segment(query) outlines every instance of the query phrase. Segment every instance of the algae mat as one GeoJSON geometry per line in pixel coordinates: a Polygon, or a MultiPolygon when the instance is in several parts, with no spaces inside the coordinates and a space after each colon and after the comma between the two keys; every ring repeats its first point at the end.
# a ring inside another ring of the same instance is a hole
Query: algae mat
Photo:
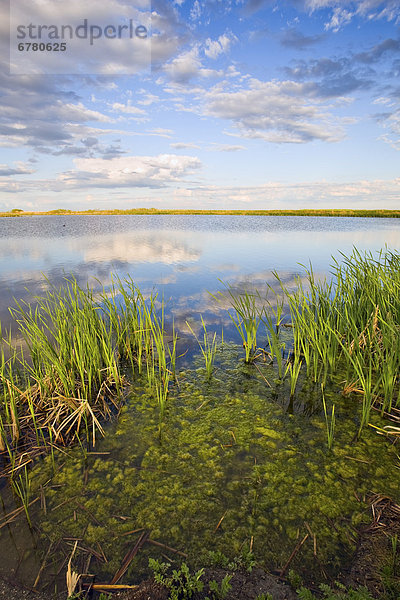
{"type": "MultiPolygon", "coordinates": [[[[129,398],[117,422],[108,427],[106,435],[91,453],[80,447],[37,465],[32,472],[33,492],[42,496],[42,508],[34,516],[45,549],[51,540],[55,546],[61,541],[68,549],[76,538],[82,552],[92,553],[90,572],[109,582],[142,529],[149,532],[152,539],[185,553],[193,565],[208,564],[211,551],[233,558],[251,547],[258,562],[269,570],[283,567],[299,539],[309,532],[309,538],[291,565],[300,571],[321,578],[321,566],[335,577],[354,549],[358,525],[369,521],[368,494],[383,493],[399,499],[395,467],[398,460],[395,447],[370,427],[365,428],[360,439],[356,440],[358,399],[343,397],[337,381],[326,393],[328,407],[335,403],[336,425],[332,450],[328,450],[325,420],[317,387],[303,380],[293,403],[289,401],[289,382],[279,383],[272,367],[261,366],[259,370],[242,362],[241,349],[233,344],[225,344],[219,349],[214,377],[208,383],[198,358],[190,369],[178,373],[178,382],[171,390],[160,441],[158,434],[158,410],[152,394],[138,383],[131,388],[129,398]]],[[[162,556],[163,548],[146,544],[140,551],[126,573],[124,581],[137,582],[148,574],[148,558],[162,556]]],[[[380,424],[379,414],[373,414],[370,422],[380,424]]]]}

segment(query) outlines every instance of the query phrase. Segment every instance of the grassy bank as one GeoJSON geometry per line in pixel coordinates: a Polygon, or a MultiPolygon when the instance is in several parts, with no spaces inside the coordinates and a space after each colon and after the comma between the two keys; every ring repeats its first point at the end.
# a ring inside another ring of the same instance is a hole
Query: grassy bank
{"type": "Polygon", "coordinates": [[[133,208],[125,210],[98,210],[98,209],[79,211],[75,210],[59,209],[43,212],[24,211],[18,209],[14,209],[8,212],[0,212],[0,217],[17,217],[61,215],[65,216],[72,215],[233,215],[244,216],[242,215],[255,216],[293,216],[326,217],[359,217],[382,218],[400,218],[400,210],[364,210],[342,209],[325,209],[319,210],[311,209],[289,210],[212,210],[182,209],[133,208]]]}

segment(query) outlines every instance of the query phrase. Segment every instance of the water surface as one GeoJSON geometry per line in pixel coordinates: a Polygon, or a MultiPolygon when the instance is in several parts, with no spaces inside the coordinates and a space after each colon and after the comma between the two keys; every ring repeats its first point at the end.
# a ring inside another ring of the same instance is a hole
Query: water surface
{"type": "Polygon", "coordinates": [[[184,322],[188,315],[198,312],[205,313],[210,307],[209,291],[214,293],[223,288],[221,281],[236,286],[263,286],[272,280],[271,271],[275,270],[288,279],[303,270],[300,264],[307,265],[311,262],[316,273],[329,274],[332,254],[339,258],[339,251],[350,253],[353,247],[374,251],[387,245],[394,250],[400,246],[400,220],[395,219],[267,216],[128,215],[123,216],[38,216],[23,218],[0,218],[0,318],[3,325],[9,321],[8,306],[13,303],[13,298],[30,300],[33,294],[44,292],[50,284],[59,285],[65,276],[73,274],[82,286],[89,282],[94,288],[109,285],[111,272],[123,277],[129,274],[143,291],[158,290],[168,299],[177,324],[184,322]]]}

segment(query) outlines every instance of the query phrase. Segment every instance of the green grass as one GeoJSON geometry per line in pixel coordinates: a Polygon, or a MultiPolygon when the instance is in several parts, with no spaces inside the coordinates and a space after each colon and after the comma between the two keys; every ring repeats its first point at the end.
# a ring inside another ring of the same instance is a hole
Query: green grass
{"type": "Polygon", "coordinates": [[[387,250],[375,255],[368,253],[362,254],[356,248],[350,256],[342,255],[342,262],[334,261],[331,281],[317,281],[311,269],[307,271],[305,281],[299,278],[295,292],[282,288],[288,302],[293,330],[295,357],[300,356],[306,364],[307,372],[314,382],[325,384],[339,372],[345,375],[343,389],[345,393],[357,392],[361,399],[361,406],[358,435],[370,420],[371,409],[379,407],[382,413],[389,412],[400,405],[400,389],[398,375],[400,369],[400,254],[387,250]]]}
{"type": "Polygon", "coordinates": [[[201,317],[201,321],[203,332],[203,340],[201,341],[195,333],[189,323],[187,321],[186,323],[189,329],[194,336],[199,346],[205,362],[206,376],[209,381],[212,376],[214,366],[214,362],[217,349],[216,332],[210,338],[206,325],[202,316],[201,317]]]}
{"type": "MultiPolygon", "coordinates": [[[[258,308],[261,301],[261,297],[257,292],[253,294],[246,291],[238,294],[231,286],[226,285],[229,300],[235,313],[227,312],[241,339],[245,353],[245,363],[251,363],[256,359],[257,353],[257,333],[262,320],[263,309],[258,308]]],[[[220,300],[226,296],[220,291],[217,296],[213,296],[216,300],[220,300]]]]}
{"type": "Polygon", "coordinates": [[[168,214],[179,215],[242,215],[265,216],[311,216],[334,217],[362,217],[385,218],[400,218],[400,210],[363,209],[359,210],[347,209],[309,209],[287,210],[221,210],[205,209],[201,210],[195,209],[167,209],[145,208],[132,208],[127,210],[117,209],[104,209],[81,210],[59,209],[43,212],[24,211],[20,209],[14,209],[8,212],[1,212],[0,217],[18,217],[38,215],[60,215],[64,216],[73,215],[156,215],[168,214]]]}
{"type": "Polygon", "coordinates": [[[17,337],[22,338],[26,348],[25,352],[9,338],[4,338],[0,350],[0,450],[8,454],[12,472],[16,467],[16,457],[25,453],[36,456],[44,452],[54,452],[54,445],[67,445],[84,437],[89,444],[95,445],[97,433],[104,434],[102,423],[118,411],[123,399],[123,390],[127,382],[123,373],[123,364],[129,361],[134,377],[142,372],[144,364],[147,378],[159,409],[160,430],[164,418],[170,380],[175,376],[176,346],[177,336],[173,327],[167,343],[164,319],[164,301],[158,302],[156,293],[145,299],[131,279],[116,280],[110,289],[96,296],[90,288],[83,289],[70,277],[60,289],[51,288],[44,296],[35,298],[35,306],[20,302],[11,311],[17,330],[17,337]]]}

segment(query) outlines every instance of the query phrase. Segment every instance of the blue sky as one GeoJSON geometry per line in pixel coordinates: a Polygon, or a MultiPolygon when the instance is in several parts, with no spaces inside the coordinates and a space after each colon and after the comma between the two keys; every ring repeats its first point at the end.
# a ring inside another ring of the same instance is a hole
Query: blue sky
{"type": "Polygon", "coordinates": [[[81,24],[82,19],[104,24],[133,16],[149,26],[149,36],[145,42],[98,39],[85,53],[68,40],[66,53],[17,52],[13,32],[8,43],[8,14],[1,15],[2,56],[6,58],[10,47],[10,61],[4,60],[1,75],[0,208],[32,210],[149,207],[164,208],[400,208],[400,5],[398,1],[298,0],[275,2],[268,0],[155,0],[150,6],[146,0],[108,0],[107,13],[93,0],[78,4],[49,0],[11,0],[11,23],[51,23],[56,9],[67,23],[81,24]]]}

